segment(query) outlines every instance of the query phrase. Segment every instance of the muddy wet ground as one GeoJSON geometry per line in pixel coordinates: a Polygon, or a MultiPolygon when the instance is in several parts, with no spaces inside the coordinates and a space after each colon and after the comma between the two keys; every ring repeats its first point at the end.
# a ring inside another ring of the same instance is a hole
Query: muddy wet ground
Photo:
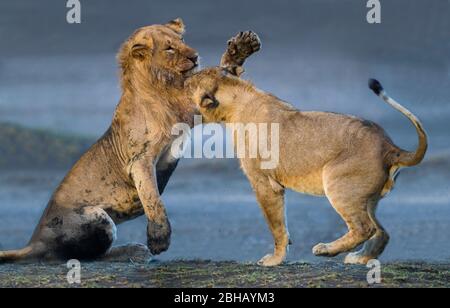
{"type": "Polygon", "coordinates": [[[189,261],[172,261],[168,262],[143,264],[125,263],[106,263],[102,262],[81,264],[81,284],[69,284],[66,277],[68,270],[64,264],[54,265],[0,265],[0,287],[49,287],[53,288],[68,287],[100,288],[105,287],[125,288],[134,287],[170,287],[174,288],[193,287],[198,288],[227,287],[261,287],[288,288],[303,287],[313,288],[334,287],[422,287],[432,288],[450,287],[450,264],[402,263],[390,263],[382,266],[381,275],[381,284],[368,284],[367,279],[368,269],[363,266],[345,266],[335,262],[324,262],[319,264],[309,263],[291,263],[275,268],[263,268],[255,265],[230,262],[189,261]]]}

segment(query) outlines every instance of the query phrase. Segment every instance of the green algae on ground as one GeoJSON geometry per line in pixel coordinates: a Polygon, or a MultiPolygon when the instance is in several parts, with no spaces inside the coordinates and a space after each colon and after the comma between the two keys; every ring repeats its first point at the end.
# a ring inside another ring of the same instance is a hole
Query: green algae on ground
{"type": "Polygon", "coordinates": [[[369,269],[363,266],[348,266],[333,262],[315,263],[292,263],[273,268],[264,268],[250,263],[246,264],[231,262],[185,261],[173,261],[171,262],[153,262],[148,264],[95,262],[82,264],[80,285],[72,285],[68,283],[66,277],[68,270],[64,264],[58,265],[14,265],[8,264],[0,265],[0,287],[77,287],[94,288],[113,287],[118,288],[141,287],[173,287],[178,288],[189,287],[202,288],[225,287],[266,287],[285,288],[308,287],[312,288],[339,287],[450,287],[450,264],[439,263],[435,264],[413,262],[383,264],[381,270],[382,284],[369,285],[366,279],[369,269]]]}

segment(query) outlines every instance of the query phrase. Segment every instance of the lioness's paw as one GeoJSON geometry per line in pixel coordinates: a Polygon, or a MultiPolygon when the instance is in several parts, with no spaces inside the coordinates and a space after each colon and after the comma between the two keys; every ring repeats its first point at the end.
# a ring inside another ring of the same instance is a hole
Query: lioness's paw
{"type": "Polygon", "coordinates": [[[149,221],[147,229],[147,245],[153,255],[157,255],[165,251],[167,251],[170,245],[171,229],[168,219],[164,224],[160,224],[153,222],[149,221]]]}
{"type": "Polygon", "coordinates": [[[258,260],[258,265],[262,266],[271,267],[279,265],[284,262],[284,257],[282,256],[278,256],[270,254],[263,257],[259,262],[258,260]]]}
{"type": "Polygon", "coordinates": [[[329,246],[330,245],[321,243],[314,246],[312,251],[315,256],[323,256],[327,257],[332,256],[329,251],[329,246]]]}
{"type": "Polygon", "coordinates": [[[228,52],[236,65],[242,65],[246,59],[254,53],[261,49],[261,42],[257,34],[251,31],[247,31],[245,32],[241,32],[232,38],[228,42],[228,52]]]}
{"type": "Polygon", "coordinates": [[[345,257],[344,262],[346,264],[355,264],[366,265],[370,260],[375,259],[369,256],[360,255],[358,252],[353,252],[355,253],[350,253],[345,257]]]}

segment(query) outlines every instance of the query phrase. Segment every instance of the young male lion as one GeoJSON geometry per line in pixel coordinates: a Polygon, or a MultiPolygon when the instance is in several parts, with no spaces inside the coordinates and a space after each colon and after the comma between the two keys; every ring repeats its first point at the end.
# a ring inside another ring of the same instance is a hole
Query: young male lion
{"type": "MultiPolygon", "coordinates": [[[[349,231],[343,237],[329,244],[318,244],[313,249],[313,253],[318,256],[335,256],[341,253],[350,251],[359,245],[365,243],[361,251],[349,254],[344,262],[366,264],[369,260],[377,258],[388,244],[389,236],[375,216],[377,204],[393,187],[396,173],[400,168],[419,164],[424,158],[427,148],[427,136],[420,122],[413,114],[389,97],[376,80],[370,80],[370,88],[386,102],[406,116],[415,125],[419,138],[419,145],[415,152],[404,151],[394,144],[383,129],[373,122],[346,115],[322,112],[303,112],[269,94],[255,88],[251,83],[236,78],[219,68],[213,68],[202,71],[188,80],[194,100],[206,122],[247,123],[279,123],[279,163],[275,168],[266,170],[261,168],[262,158],[241,158],[241,165],[253,188],[267,221],[275,241],[274,253],[260,260],[260,264],[267,266],[276,266],[284,261],[290,238],[286,227],[284,203],[284,194],[286,187],[307,194],[326,196],[334,208],[347,224],[349,231]]],[[[259,140],[249,140],[250,134],[245,134],[246,144],[259,140]]]]}
{"type": "MultiPolygon", "coordinates": [[[[170,242],[170,225],[160,196],[177,164],[177,159],[172,156],[169,150],[174,137],[170,134],[172,126],[179,121],[192,124],[195,108],[186,97],[183,85],[186,78],[191,75],[198,65],[198,53],[183,41],[184,25],[180,18],[163,25],[153,25],[138,29],[123,45],[118,56],[121,69],[122,96],[109,129],[80,159],[66,176],[53,195],[28,245],[24,249],[0,252],[0,262],[37,259],[93,259],[103,256],[110,248],[116,236],[116,225],[144,214],[148,220],[148,246],[154,255],[167,250],[170,242]]],[[[253,32],[244,32],[231,39],[222,60],[223,67],[230,71],[240,72],[246,58],[259,49],[259,39],[253,32]]],[[[121,255],[119,247],[109,255],[121,255]]],[[[124,247],[123,252],[130,252],[129,247],[124,247]]]]}

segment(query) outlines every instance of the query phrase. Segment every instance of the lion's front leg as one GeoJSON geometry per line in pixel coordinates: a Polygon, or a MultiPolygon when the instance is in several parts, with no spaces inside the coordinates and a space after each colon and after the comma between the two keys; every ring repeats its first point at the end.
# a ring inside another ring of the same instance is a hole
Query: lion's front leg
{"type": "Polygon", "coordinates": [[[148,246],[152,254],[159,254],[167,250],[170,244],[171,228],[169,220],[167,216],[166,210],[163,204],[159,193],[154,163],[154,159],[151,157],[143,157],[134,162],[131,168],[130,172],[136,188],[145,213],[148,220],[147,235],[148,246]]]}
{"type": "Polygon", "coordinates": [[[247,31],[245,32],[241,32],[235,36],[231,38],[228,42],[228,46],[226,51],[222,57],[221,61],[220,66],[226,69],[231,73],[239,77],[244,71],[243,66],[245,60],[253,54],[261,49],[261,42],[257,34],[251,31],[247,31]]]}

